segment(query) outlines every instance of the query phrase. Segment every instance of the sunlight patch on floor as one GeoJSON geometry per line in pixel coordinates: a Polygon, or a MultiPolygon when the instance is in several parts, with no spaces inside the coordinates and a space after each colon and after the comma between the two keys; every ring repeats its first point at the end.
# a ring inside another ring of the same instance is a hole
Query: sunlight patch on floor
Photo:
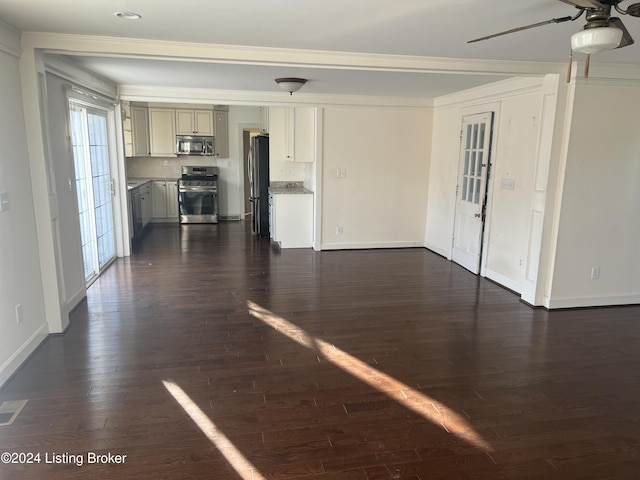
{"type": "Polygon", "coordinates": [[[446,406],[411,387],[376,369],[322,339],[311,336],[308,332],[283,318],[251,301],[247,301],[250,314],[301,345],[319,352],[328,361],[372,387],[436,425],[438,425],[446,431],[475,446],[487,450],[492,450],[490,446],[473,428],[465,419],[446,406]]]}
{"type": "Polygon", "coordinates": [[[223,433],[219,430],[213,422],[188,395],[182,388],[172,381],[164,380],[163,385],[199,428],[224,456],[225,458],[243,480],[266,480],[247,459],[223,433]]]}

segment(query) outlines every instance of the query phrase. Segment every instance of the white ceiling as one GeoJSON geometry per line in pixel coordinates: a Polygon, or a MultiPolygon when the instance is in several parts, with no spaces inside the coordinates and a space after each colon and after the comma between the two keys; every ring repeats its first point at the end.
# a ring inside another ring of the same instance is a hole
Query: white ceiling
{"type": "MultiPolygon", "coordinates": [[[[466,44],[467,40],[519,26],[576,13],[574,7],[557,0],[506,1],[502,0],[294,0],[190,0],[186,2],[163,0],[30,0],[26,1],[0,0],[0,19],[22,31],[90,35],[213,44],[427,57],[563,63],[568,59],[570,35],[581,28],[584,20],[551,25],[473,44],[466,44]],[[136,11],[143,16],[141,20],[129,21],[114,17],[114,11],[136,11]]],[[[377,95],[430,98],[505,78],[499,75],[384,71],[367,69],[296,67],[250,65],[185,61],[176,63],[157,59],[133,59],[82,54],[74,58],[97,72],[121,85],[140,85],[231,90],[279,91],[272,80],[279,76],[301,76],[310,80],[303,92],[322,94],[377,95]]],[[[640,59],[640,44],[601,54],[594,60],[610,63],[638,63],[640,59]]],[[[640,18],[622,17],[628,30],[640,42],[640,18]]]]}

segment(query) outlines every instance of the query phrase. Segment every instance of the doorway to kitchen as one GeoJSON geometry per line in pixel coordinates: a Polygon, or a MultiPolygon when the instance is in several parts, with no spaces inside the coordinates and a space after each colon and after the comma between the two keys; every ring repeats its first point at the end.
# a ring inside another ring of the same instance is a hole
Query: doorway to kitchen
{"type": "Polygon", "coordinates": [[[462,120],[458,178],[456,190],[456,206],[452,260],[477,275],[481,267],[482,247],[485,225],[488,178],[491,164],[491,145],[494,115],[492,111],[478,114],[464,116],[462,120]]]}
{"type": "Polygon", "coordinates": [[[110,171],[109,139],[107,123],[108,119],[108,108],[90,104],[75,98],[69,98],[71,140],[75,173],[75,181],[83,258],[85,282],[89,286],[116,257],[116,250],[113,207],[114,184],[110,171]]]}

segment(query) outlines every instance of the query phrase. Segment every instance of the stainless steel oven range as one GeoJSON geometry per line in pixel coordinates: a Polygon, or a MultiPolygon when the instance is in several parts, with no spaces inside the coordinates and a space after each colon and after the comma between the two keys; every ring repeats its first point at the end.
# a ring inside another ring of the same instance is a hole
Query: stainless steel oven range
{"type": "Polygon", "coordinates": [[[218,188],[217,184],[218,174],[218,168],[209,166],[182,166],[182,175],[178,182],[179,206],[179,220],[181,224],[194,223],[218,223],[218,188]]]}

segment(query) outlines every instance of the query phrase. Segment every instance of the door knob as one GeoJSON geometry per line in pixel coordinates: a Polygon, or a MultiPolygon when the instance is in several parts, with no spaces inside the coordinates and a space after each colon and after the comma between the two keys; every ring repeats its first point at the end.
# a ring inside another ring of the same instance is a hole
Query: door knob
{"type": "Polygon", "coordinates": [[[481,214],[479,213],[477,213],[475,214],[474,215],[475,218],[480,218],[481,216],[481,214]]]}

